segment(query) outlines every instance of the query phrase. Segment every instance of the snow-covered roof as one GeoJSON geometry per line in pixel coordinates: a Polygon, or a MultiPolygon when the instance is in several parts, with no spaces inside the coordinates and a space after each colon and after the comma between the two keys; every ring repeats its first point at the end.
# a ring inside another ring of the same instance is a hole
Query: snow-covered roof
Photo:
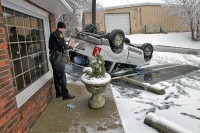
{"type": "Polygon", "coordinates": [[[160,3],[164,3],[164,0],[97,0],[97,3],[99,3],[105,8],[109,7],[124,6],[131,5],[135,5],[139,4],[139,5],[143,3],[158,3],[156,4],[160,3]]]}
{"type": "MultiPolygon", "coordinates": [[[[142,6],[149,6],[147,5],[151,6],[158,5],[156,6],[160,6],[163,4],[161,3],[155,3],[149,2],[145,2],[143,3],[137,3],[133,4],[121,5],[116,6],[104,7],[104,10],[118,9],[123,8],[133,7],[142,6]]],[[[86,10],[83,12],[91,12],[91,10],[86,10]]]]}
{"type": "Polygon", "coordinates": [[[162,3],[155,3],[149,2],[145,2],[143,3],[129,4],[125,5],[113,6],[103,8],[106,10],[112,9],[123,8],[134,7],[141,6],[154,5],[162,5],[162,3]]]}

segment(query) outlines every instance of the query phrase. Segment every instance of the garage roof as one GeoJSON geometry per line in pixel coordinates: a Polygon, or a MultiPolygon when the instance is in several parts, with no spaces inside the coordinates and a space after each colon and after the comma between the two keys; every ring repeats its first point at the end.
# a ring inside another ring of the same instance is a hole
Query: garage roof
{"type": "MultiPolygon", "coordinates": [[[[104,10],[118,9],[123,8],[133,7],[142,6],[160,6],[164,3],[147,2],[139,3],[140,2],[136,3],[130,4],[121,5],[106,7],[104,7],[104,10]]],[[[86,10],[83,12],[91,12],[91,10],[86,10]]]]}
{"type": "Polygon", "coordinates": [[[97,3],[99,3],[104,7],[111,7],[116,6],[131,5],[136,5],[134,4],[138,5],[136,4],[147,3],[162,3],[165,1],[161,0],[114,0],[114,3],[113,0],[97,0],[97,3]]]}
{"type": "Polygon", "coordinates": [[[106,10],[113,9],[121,8],[134,7],[141,6],[145,6],[150,5],[148,6],[158,5],[162,5],[162,3],[156,3],[148,2],[144,2],[146,3],[141,3],[131,4],[123,5],[115,6],[107,7],[103,8],[106,10]]]}

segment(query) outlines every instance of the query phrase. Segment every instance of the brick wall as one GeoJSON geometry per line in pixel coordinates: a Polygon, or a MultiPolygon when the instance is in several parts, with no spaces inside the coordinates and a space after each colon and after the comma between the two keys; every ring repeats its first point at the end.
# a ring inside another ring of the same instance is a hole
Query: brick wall
{"type": "MultiPolygon", "coordinates": [[[[32,126],[36,121],[40,115],[44,110],[51,99],[53,94],[55,93],[55,89],[53,87],[53,80],[51,79],[23,105],[19,108],[17,107],[16,98],[16,91],[13,85],[11,69],[9,68],[11,67],[9,63],[10,61],[10,56],[8,52],[8,46],[6,40],[7,40],[6,35],[6,31],[4,26],[3,17],[3,9],[1,5],[1,0],[0,1],[0,133],[29,133],[32,126]]],[[[50,22],[51,28],[50,26],[51,31],[55,30],[56,26],[55,24],[55,20],[53,15],[50,15],[50,22]]]]}
{"type": "Polygon", "coordinates": [[[53,80],[50,80],[37,92],[23,105],[19,108],[19,112],[20,120],[18,124],[18,133],[29,133],[31,128],[33,125],[37,120],[40,115],[44,110],[51,99],[54,91],[53,84],[53,80]]]}
{"type": "Polygon", "coordinates": [[[16,129],[15,125],[18,123],[19,119],[18,110],[16,100],[15,94],[16,96],[15,88],[13,87],[12,76],[9,62],[10,57],[8,52],[8,48],[6,36],[6,31],[4,26],[3,17],[3,9],[1,5],[0,6],[0,132],[6,132],[4,133],[11,132],[16,129]]]}
{"type": "Polygon", "coordinates": [[[57,26],[55,18],[53,14],[49,14],[49,19],[50,23],[49,21],[50,25],[50,32],[52,32],[56,30],[57,26]]]}

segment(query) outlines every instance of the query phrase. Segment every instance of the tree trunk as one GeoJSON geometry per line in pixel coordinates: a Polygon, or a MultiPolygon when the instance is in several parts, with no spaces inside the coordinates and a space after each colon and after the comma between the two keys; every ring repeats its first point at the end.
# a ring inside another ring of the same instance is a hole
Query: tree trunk
{"type": "Polygon", "coordinates": [[[191,34],[192,32],[192,40],[195,40],[195,33],[193,29],[192,28],[191,34]]]}
{"type": "Polygon", "coordinates": [[[85,13],[83,11],[82,20],[82,27],[86,26],[85,25],[85,13]]]}
{"type": "Polygon", "coordinates": [[[195,40],[195,32],[193,24],[193,20],[190,20],[190,28],[192,35],[192,40],[195,40]]]}
{"type": "Polygon", "coordinates": [[[196,39],[199,40],[200,40],[200,21],[198,21],[197,24],[196,35],[196,39]]]}

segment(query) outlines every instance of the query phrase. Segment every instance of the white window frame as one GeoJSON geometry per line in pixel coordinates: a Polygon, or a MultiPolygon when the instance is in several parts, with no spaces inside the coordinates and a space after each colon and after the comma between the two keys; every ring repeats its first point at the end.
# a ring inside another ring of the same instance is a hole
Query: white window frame
{"type": "Polygon", "coordinates": [[[18,108],[20,107],[44,85],[48,81],[53,77],[52,73],[52,69],[50,63],[48,59],[49,57],[48,43],[48,39],[50,34],[49,21],[49,14],[46,12],[28,3],[23,0],[1,0],[1,5],[4,7],[12,9],[16,11],[21,12],[25,14],[33,16],[37,18],[39,18],[43,20],[44,27],[44,31],[46,47],[47,55],[47,59],[49,70],[47,73],[33,83],[29,86],[23,90],[23,91],[16,95],[16,99],[18,108]]]}

